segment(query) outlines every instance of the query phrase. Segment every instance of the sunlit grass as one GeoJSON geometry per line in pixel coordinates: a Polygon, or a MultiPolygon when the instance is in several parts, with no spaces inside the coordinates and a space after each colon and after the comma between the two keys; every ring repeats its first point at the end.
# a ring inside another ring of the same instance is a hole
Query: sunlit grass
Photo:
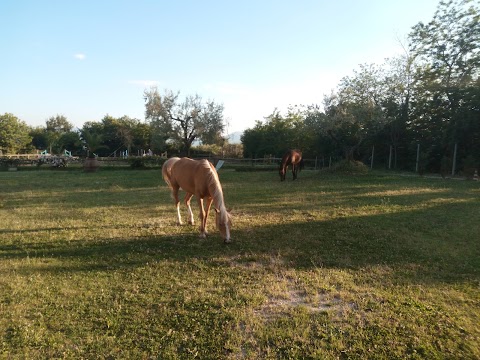
{"type": "MultiPolygon", "coordinates": [[[[221,170],[226,203],[234,215],[233,244],[224,245],[210,218],[210,238],[199,239],[197,226],[176,226],[174,204],[159,172],[119,170],[87,174],[78,171],[0,172],[0,330],[2,358],[186,358],[216,359],[341,358],[480,358],[480,245],[478,238],[480,219],[479,183],[393,176],[381,174],[352,177],[322,175],[312,171],[301,172],[298,181],[279,182],[277,173],[221,170]]],[[[196,202],[192,203],[197,218],[196,202]]]]}

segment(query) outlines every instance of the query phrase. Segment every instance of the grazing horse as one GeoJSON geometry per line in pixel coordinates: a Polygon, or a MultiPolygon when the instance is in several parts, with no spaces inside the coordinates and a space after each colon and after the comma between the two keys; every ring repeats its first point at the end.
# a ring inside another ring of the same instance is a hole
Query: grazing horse
{"type": "Polygon", "coordinates": [[[191,209],[190,202],[191,198],[195,195],[200,209],[200,237],[205,238],[207,234],[207,221],[211,205],[214,204],[216,215],[216,224],[226,244],[231,242],[230,234],[231,222],[231,217],[225,206],[222,187],[215,167],[207,160],[195,160],[188,158],[182,158],[174,157],[167,160],[162,167],[162,175],[165,181],[170,188],[174,199],[177,210],[178,224],[182,224],[180,212],[180,203],[178,193],[180,188],[186,192],[184,200],[188,210],[189,224],[194,224],[193,213],[191,209]],[[204,208],[204,198],[206,203],[204,208]]]}
{"type": "Polygon", "coordinates": [[[283,155],[279,171],[281,181],[284,181],[286,177],[286,174],[289,164],[292,168],[293,180],[297,178],[298,171],[304,167],[304,164],[302,156],[302,152],[298,150],[289,150],[283,155]]]}

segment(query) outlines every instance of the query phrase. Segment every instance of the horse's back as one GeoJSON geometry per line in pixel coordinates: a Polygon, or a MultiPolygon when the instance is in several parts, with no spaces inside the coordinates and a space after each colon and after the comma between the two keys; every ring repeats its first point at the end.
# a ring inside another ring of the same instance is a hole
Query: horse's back
{"type": "Polygon", "coordinates": [[[295,164],[299,163],[302,159],[302,153],[300,150],[292,149],[290,150],[289,150],[283,155],[282,160],[282,164],[286,165],[295,164]]]}
{"type": "Polygon", "coordinates": [[[292,163],[297,164],[301,162],[302,160],[302,152],[298,150],[292,150],[292,163]]]}
{"type": "Polygon", "coordinates": [[[195,160],[188,158],[181,158],[173,164],[171,170],[172,180],[181,188],[185,191],[202,197],[208,195],[208,177],[211,171],[211,163],[207,160],[195,160]]]}

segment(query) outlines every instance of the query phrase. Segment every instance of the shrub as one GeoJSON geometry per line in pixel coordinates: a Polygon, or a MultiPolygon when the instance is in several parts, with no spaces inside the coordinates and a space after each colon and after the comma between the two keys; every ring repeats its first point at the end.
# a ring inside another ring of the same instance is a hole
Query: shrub
{"type": "Polygon", "coordinates": [[[323,172],[338,173],[352,175],[360,175],[367,174],[369,170],[367,166],[363,163],[359,161],[351,161],[343,160],[334,164],[332,167],[321,170],[323,172]]]}

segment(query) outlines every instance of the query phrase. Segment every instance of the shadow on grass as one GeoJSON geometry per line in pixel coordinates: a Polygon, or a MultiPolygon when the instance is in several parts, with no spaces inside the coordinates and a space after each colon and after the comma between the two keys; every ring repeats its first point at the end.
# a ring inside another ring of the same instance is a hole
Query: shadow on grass
{"type": "MultiPolygon", "coordinates": [[[[304,173],[297,181],[281,182],[271,174],[238,175],[232,172],[223,174],[227,205],[234,204],[243,213],[256,218],[272,214],[283,219],[274,225],[249,225],[245,219],[242,226],[232,230],[233,244],[225,245],[216,231],[206,240],[199,239],[197,226],[169,232],[169,228],[148,231],[147,235],[110,238],[101,233],[109,233],[110,226],[99,223],[98,228],[86,227],[50,227],[20,230],[0,229],[0,234],[13,237],[17,234],[34,238],[37,232],[82,231],[98,232],[93,239],[80,237],[74,240],[34,241],[0,245],[0,260],[21,260],[18,271],[28,273],[43,271],[59,272],[80,271],[104,271],[146,266],[148,262],[164,260],[182,262],[200,258],[213,266],[228,266],[221,259],[241,259],[259,261],[270,256],[281,257],[286,267],[307,269],[319,267],[341,269],[359,269],[377,266],[389,266],[401,273],[404,280],[414,282],[441,282],[480,278],[480,244],[478,240],[479,202],[471,193],[470,185],[419,179],[413,184],[411,179],[401,179],[394,177],[368,177],[348,178],[320,177],[315,173],[304,173]],[[380,206],[377,214],[355,215],[356,208],[380,206]],[[318,218],[316,212],[320,208],[325,219],[318,218]],[[342,206],[352,212],[342,216],[342,206]],[[296,220],[289,220],[295,211],[297,215],[296,220]],[[449,201],[439,201],[439,196],[449,201]]],[[[140,173],[130,172],[122,177],[110,174],[92,177],[92,191],[85,175],[65,177],[69,185],[51,193],[40,192],[17,197],[14,187],[3,201],[3,209],[68,205],[80,209],[119,206],[121,210],[147,215],[153,208],[167,204],[173,217],[174,208],[167,188],[157,188],[164,185],[157,172],[140,173]]],[[[44,178],[29,186],[49,186],[44,178]]],[[[129,233],[129,226],[125,226],[125,234],[129,233]]]]}
{"type": "MultiPolygon", "coordinates": [[[[250,229],[233,230],[234,243],[225,245],[216,231],[206,239],[199,239],[196,227],[187,227],[185,232],[174,235],[155,234],[130,238],[123,238],[46,242],[34,242],[0,246],[0,260],[25,260],[25,264],[19,268],[18,272],[29,273],[40,272],[99,271],[118,270],[145,266],[148,262],[162,261],[187,262],[192,259],[201,260],[214,266],[227,266],[224,259],[263,259],[270,256],[281,257],[285,266],[300,269],[306,269],[318,267],[355,270],[377,266],[388,266],[401,273],[402,281],[417,282],[450,282],[480,279],[480,244],[477,240],[478,227],[464,228],[475,224],[475,218],[464,222],[464,226],[453,227],[456,221],[478,212],[478,205],[474,202],[458,205],[439,205],[434,208],[412,211],[400,217],[396,214],[385,214],[322,220],[311,219],[300,222],[261,226],[250,229]],[[432,217],[431,226],[416,228],[416,218],[432,217]],[[451,213],[449,222],[441,220],[451,213]]],[[[42,229],[54,232],[59,229],[42,229]]]]}

